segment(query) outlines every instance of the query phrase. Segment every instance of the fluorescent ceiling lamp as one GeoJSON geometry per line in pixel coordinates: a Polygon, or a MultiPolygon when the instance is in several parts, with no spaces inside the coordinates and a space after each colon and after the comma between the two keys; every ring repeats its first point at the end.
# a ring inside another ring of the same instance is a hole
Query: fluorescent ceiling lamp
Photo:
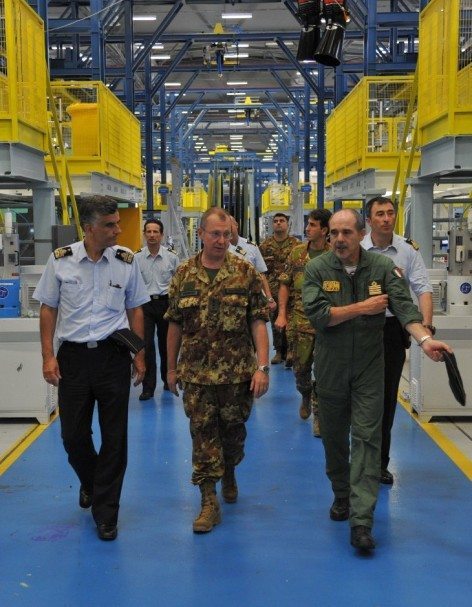
{"type": "MultiPolygon", "coordinates": [[[[269,41],[265,43],[265,46],[270,47],[277,47],[279,46],[277,42],[273,41],[269,41]]],[[[281,41],[287,46],[293,46],[294,43],[291,41],[281,41]]]]}
{"type": "Polygon", "coordinates": [[[230,121],[229,126],[233,126],[244,127],[245,125],[246,124],[242,121],[238,122],[231,122],[230,121]]]}
{"type": "Polygon", "coordinates": [[[154,21],[158,18],[154,15],[134,15],[133,17],[133,21],[154,21]]]}
{"type": "Polygon", "coordinates": [[[152,49],[158,50],[162,50],[164,49],[164,45],[161,43],[157,43],[153,45],[152,44],[152,49]]]}
{"type": "Polygon", "coordinates": [[[225,53],[224,56],[224,60],[229,59],[248,58],[250,54],[246,53],[225,53]]]}
{"type": "Polygon", "coordinates": [[[249,48],[249,43],[238,43],[236,44],[231,44],[229,48],[249,48]]]}
{"type": "Polygon", "coordinates": [[[153,60],[170,60],[172,56],[168,55],[151,55],[150,59],[153,60]]]}
{"type": "Polygon", "coordinates": [[[164,86],[180,87],[181,85],[181,83],[179,82],[165,82],[164,86]]]}
{"type": "Polygon", "coordinates": [[[230,113],[240,113],[241,111],[242,110],[234,109],[228,109],[227,112],[230,113]]]}
{"type": "Polygon", "coordinates": [[[245,92],[229,91],[225,94],[228,96],[234,96],[245,97],[246,95],[246,93],[245,92]]]}
{"type": "Polygon", "coordinates": [[[252,17],[252,13],[239,13],[237,12],[233,13],[230,12],[226,13],[222,13],[221,18],[224,19],[230,20],[247,19],[251,19],[252,17]]]}
{"type": "Polygon", "coordinates": [[[246,81],[229,81],[225,84],[227,84],[227,86],[239,86],[246,85],[249,83],[246,81]]]}

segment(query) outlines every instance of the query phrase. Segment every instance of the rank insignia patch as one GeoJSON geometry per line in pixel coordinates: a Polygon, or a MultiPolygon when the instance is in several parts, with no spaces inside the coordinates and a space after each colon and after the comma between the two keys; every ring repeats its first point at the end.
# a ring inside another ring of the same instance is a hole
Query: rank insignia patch
{"type": "Polygon", "coordinates": [[[133,253],[130,252],[123,249],[117,249],[115,255],[115,257],[126,263],[131,264],[133,261],[134,257],[133,253]]]}
{"type": "Polygon", "coordinates": [[[323,281],[323,290],[327,292],[339,292],[341,287],[340,282],[338,281],[323,281]]]}
{"type": "Polygon", "coordinates": [[[368,292],[370,296],[381,295],[382,293],[382,289],[381,284],[377,283],[376,281],[372,281],[368,286],[368,292]]]}
{"type": "Polygon", "coordinates": [[[54,251],[54,255],[55,259],[59,259],[64,257],[74,255],[70,246],[66,246],[57,249],[54,251]]]}

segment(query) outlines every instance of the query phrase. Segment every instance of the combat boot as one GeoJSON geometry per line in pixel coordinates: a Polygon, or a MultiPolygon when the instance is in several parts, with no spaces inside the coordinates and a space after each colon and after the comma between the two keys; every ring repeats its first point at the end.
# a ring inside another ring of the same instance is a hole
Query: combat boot
{"type": "Polygon", "coordinates": [[[313,427],[312,425],[313,431],[313,436],[319,438],[321,437],[320,426],[319,417],[317,413],[314,413],[313,416],[313,427]]]}
{"type": "Polygon", "coordinates": [[[272,359],[271,360],[271,364],[279,364],[283,361],[282,356],[280,351],[276,351],[276,353],[272,359]]]}
{"type": "Polygon", "coordinates": [[[299,412],[301,419],[305,420],[309,418],[311,414],[311,396],[310,394],[306,394],[302,396],[302,401],[300,405],[299,412]]]}
{"type": "Polygon", "coordinates": [[[293,367],[293,356],[292,352],[288,352],[285,359],[285,368],[288,369],[293,367]]]}
{"type": "Polygon", "coordinates": [[[234,466],[226,466],[224,474],[222,478],[222,494],[224,499],[226,503],[236,503],[238,496],[238,489],[236,480],[235,475],[235,470],[234,466]]]}
{"type": "Polygon", "coordinates": [[[193,523],[193,533],[206,533],[211,531],[213,527],[221,522],[221,515],[220,506],[216,494],[215,483],[211,481],[206,481],[200,485],[201,497],[201,511],[193,523]]]}

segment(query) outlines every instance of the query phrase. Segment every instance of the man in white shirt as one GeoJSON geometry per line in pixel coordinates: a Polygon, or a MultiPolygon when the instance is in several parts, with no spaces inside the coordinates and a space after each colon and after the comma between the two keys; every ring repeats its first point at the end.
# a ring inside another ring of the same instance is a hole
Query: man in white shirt
{"type": "MultiPolygon", "coordinates": [[[[415,242],[393,233],[396,220],[396,209],[391,199],[384,197],[376,197],[366,203],[366,220],[372,231],[364,237],[361,244],[364,249],[390,257],[401,270],[406,281],[418,300],[418,307],[423,316],[423,326],[434,336],[435,330],[432,324],[433,305],[432,298],[432,289],[424,262],[415,242]]],[[[406,349],[409,345],[409,339],[397,318],[387,309],[384,330],[385,381],[384,386],[384,411],[382,429],[381,472],[380,483],[392,485],[395,478],[388,469],[391,438],[391,430],[393,425],[399,385],[406,356],[406,349]]]]}
{"type": "Polygon", "coordinates": [[[166,347],[168,324],[164,317],[168,307],[168,293],[169,285],[179,263],[178,256],[162,245],[163,231],[163,225],[160,220],[152,218],[145,222],[143,234],[147,245],[135,255],[150,298],[149,302],[143,305],[145,336],[145,359],[146,371],[143,381],[143,390],[139,398],[142,401],[152,399],[156,386],[156,378],[157,374],[155,340],[156,330],[160,360],[160,372],[164,390],[168,390],[167,381],[167,352],[166,347]]]}

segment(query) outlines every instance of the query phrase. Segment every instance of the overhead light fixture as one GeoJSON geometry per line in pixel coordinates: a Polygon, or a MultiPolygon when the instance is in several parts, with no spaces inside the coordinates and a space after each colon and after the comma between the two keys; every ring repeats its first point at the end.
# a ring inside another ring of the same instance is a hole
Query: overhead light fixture
{"type": "Polygon", "coordinates": [[[335,67],[341,63],[341,55],[344,38],[345,29],[350,20],[350,14],[347,8],[347,0],[323,0],[323,16],[326,22],[326,27],[317,48],[314,56],[316,61],[324,65],[335,67]]]}
{"type": "MultiPolygon", "coordinates": [[[[267,47],[278,47],[279,45],[277,42],[273,41],[269,41],[265,43],[266,48],[267,47]]],[[[283,41],[283,43],[287,46],[292,46],[295,44],[291,41],[283,41]]]]}
{"type": "MultiPolygon", "coordinates": [[[[152,45],[152,49],[157,50],[162,50],[164,49],[164,45],[161,43],[157,43],[152,45]]],[[[141,46],[143,46],[142,44],[141,46]]]]}
{"type": "Polygon", "coordinates": [[[164,60],[170,60],[172,56],[168,55],[151,55],[150,59],[153,60],[159,60],[157,61],[164,60]]]}
{"type": "Polygon", "coordinates": [[[248,58],[250,54],[246,53],[226,53],[224,56],[225,59],[237,59],[248,58]]]}
{"type": "Polygon", "coordinates": [[[234,43],[236,44],[231,44],[229,48],[249,48],[249,43],[234,43]]]}
{"type": "Polygon", "coordinates": [[[252,19],[252,13],[239,13],[237,12],[233,13],[229,12],[227,13],[222,13],[221,17],[222,19],[231,20],[248,19],[252,19]]]}
{"type": "Polygon", "coordinates": [[[241,86],[246,85],[249,83],[246,81],[229,81],[225,84],[227,84],[227,86],[241,86]]]}
{"type": "Polygon", "coordinates": [[[154,21],[158,18],[154,15],[134,15],[133,17],[133,21],[154,21]]]}
{"type": "Polygon", "coordinates": [[[165,81],[164,86],[175,87],[180,87],[181,85],[181,83],[179,82],[166,82],[165,81]]]}

